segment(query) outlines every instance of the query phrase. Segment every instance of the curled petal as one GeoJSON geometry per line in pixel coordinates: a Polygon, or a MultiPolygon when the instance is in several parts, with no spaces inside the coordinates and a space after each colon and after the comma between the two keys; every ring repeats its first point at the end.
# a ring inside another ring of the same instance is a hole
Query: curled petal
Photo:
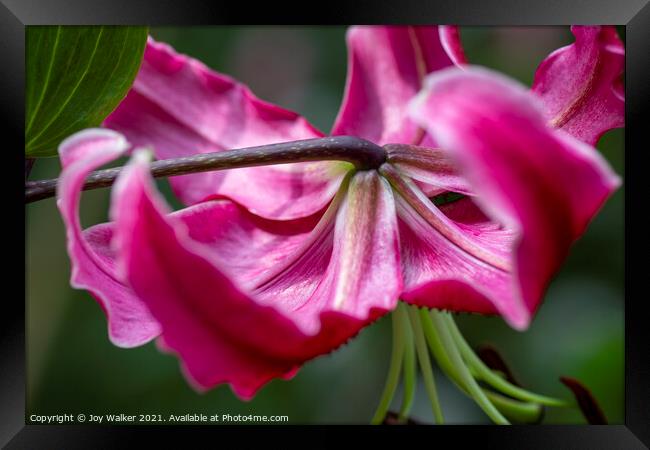
{"type": "MultiPolygon", "coordinates": [[[[156,42],[150,38],[147,44],[142,65],[131,90],[122,103],[104,122],[107,127],[120,131],[136,146],[152,147],[157,158],[162,159],[295,140],[322,137],[322,133],[297,114],[258,99],[247,87],[223,75],[214,72],[198,61],[177,53],[168,45],[156,42]]],[[[194,204],[214,196],[226,196],[244,205],[257,214],[267,218],[288,219],[307,216],[325,207],[334,195],[343,176],[337,169],[340,164],[329,162],[316,163],[302,163],[239,169],[220,172],[211,172],[173,177],[170,181],[175,192],[185,204],[194,204]]]]}
{"type": "Polygon", "coordinates": [[[522,86],[494,72],[476,68],[448,70],[430,76],[423,91],[411,105],[411,114],[457,161],[461,172],[480,195],[474,198],[490,218],[518,234],[512,246],[513,295],[522,299],[528,314],[504,317],[517,329],[528,327],[530,318],[538,307],[547,284],[565,257],[572,242],[580,236],[589,222],[620,182],[618,178],[596,150],[560,131],[549,128],[536,98],[522,86]]]}
{"type": "Polygon", "coordinates": [[[67,233],[67,248],[71,263],[71,285],[76,288],[88,290],[98,301],[107,315],[109,338],[116,345],[122,347],[134,347],[148,342],[160,333],[159,324],[150,314],[145,304],[141,302],[133,292],[117,275],[115,269],[115,256],[110,244],[112,233],[111,228],[104,225],[95,226],[82,233],[79,216],[79,205],[83,183],[89,172],[123,155],[130,146],[123,136],[113,131],[101,129],[89,129],[76,134],[66,140],[60,145],[59,152],[63,169],[57,191],[57,205],[61,213],[67,233]]]}
{"type": "Polygon", "coordinates": [[[455,65],[460,66],[468,62],[462,45],[458,26],[441,25],[437,28],[439,29],[440,41],[443,47],[455,65]]]}
{"type": "Polygon", "coordinates": [[[316,225],[298,221],[286,225],[254,216],[226,201],[209,202],[189,208],[194,211],[189,221],[167,213],[167,208],[156,192],[141,156],[136,154],[116,184],[111,214],[114,219],[120,270],[163,327],[161,346],[178,354],[188,377],[200,390],[228,382],[237,395],[245,399],[251,398],[260,387],[272,379],[291,377],[302,363],[341,345],[367,324],[395,306],[400,287],[394,205],[390,190],[377,176],[369,179],[357,175],[350,182],[349,194],[342,190],[316,225]],[[367,231],[355,241],[342,236],[357,231],[358,226],[367,231]],[[371,189],[358,189],[357,184],[367,184],[371,189]]]}
{"type": "Polygon", "coordinates": [[[571,28],[576,40],[573,44],[559,49],[550,54],[539,66],[535,74],[532,90],[542,99],[544,116],[552,126],[559,127],[588,144],[595,145],[601,135],[610,129],[624,126],[624,92],[622,84],[622,75],[624,68],[625,50],[614,26],[574,26],[571,28]]]}
{"type": "Polygon", "coordinates": [[[375,26],[356,26],[349,29],[347,34],[348,58],[348,72],[344,98],[332,131],[332,135],[356,135],[381,145],[388,143],[413,143],[422,139],[421,130],[405,114],[407,102],[419,91],[423,77],[428,73],[453,64],[452,58],[445,51],[439,37],[437,27],[375,26]]]}

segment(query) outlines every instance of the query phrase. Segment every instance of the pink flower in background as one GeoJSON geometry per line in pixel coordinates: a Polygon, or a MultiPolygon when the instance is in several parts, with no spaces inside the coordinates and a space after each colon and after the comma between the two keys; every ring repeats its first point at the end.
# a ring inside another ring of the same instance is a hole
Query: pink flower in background
{"type": "Polygon", "coordinates": [[[59,204],[68,232],[68,247],[73,266],[72,285],[91,291],[107,312],[111,341],[125,347],[140,345],[160,335],[160,345],[178,354],[189,379],[200,389],[228,382],[239,397],[250,398],[269,379],[291,377],[303,362],[335,349],[397,304],[398,298],[422,306],[501,315],[518,330],[527,327],[549,281],[570,247],[620,181],[593,148],[568,134],[591,141],[609,127],[621,125],[608,90],[621,72],[597,51],[580,52],[600,41],[599,32],[581,35],[584,40],[553,53],[540,67],[533,90],[538,96],[513,81],[486,69],[452,67],[465,61],[455,28],[417,27],[355,27],[348,32],[349,65],[345,96],[331,135],[354,135],[387,147],[388,161],[378,169],[354,171],[347,163],[302,163],[188,175],[170,179],[175,191],[190,207],[171,213],[151,182],[145,155],[138,150],[114,187],[111,211],[112,222],[81,231],[77,208],[84,178],[92,170],[126,153],[131,145],[152,147],[159,158],[324,136],[300,116],[257,99],[246,87],[150,39],[141,70],[131,92],[105,124],[126,136],[107,130],[90,130],[71,137],[59,149],[64,168],[58,193],[59,204]],[[460,192],[466,197],[438,208],[428,197],[443,192],[460,192]],[[599,61],[591,87],[568,82],[587,74],[594,53],[599,61]],[[592,114],[612,115],[606,120],[582,120],[592,114]],[[578,66],[581,75],[566,74],[578,66]]]}
{"type": "MultiPolygon", "coordinates": [[[[531,89],[540,98],[543,113],[550,126],[560,128],[587,143],[594,146],[602,134],[611,129],[624,127],[624,98],[623,75],[625,63],[625,50],[614,26],[572,26],[571,30],[575,37],[575,43],[558,49],[542,61],[535,73],[531,89]]],[[[459,36],[452,41],[460,46],[459,36]]]]}
{"type": "Polygon", "coordinates": [[[624,127],[624,98],[623,73],[625,62],[625,49],[614,26],[573,26],[571,29],[577,40],[574,44],[556,50],[543,61],[535,74],[532,89],[542,100],[544,116],[552,126],[560,128],[594,146],[602,134],[610,129],[624,127]]]}

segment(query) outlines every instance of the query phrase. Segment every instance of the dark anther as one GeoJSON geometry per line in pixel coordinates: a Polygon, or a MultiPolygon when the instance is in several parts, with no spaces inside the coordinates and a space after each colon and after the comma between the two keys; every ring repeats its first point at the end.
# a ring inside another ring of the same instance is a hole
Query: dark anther
{"type": "Polygon", "coordinates": [[[516,380],[504,359],[494,347],[486,344],[477,349],[477,355],[483,362],[487,366],[491,369],[503,373],[507,381],[516,386],[522,387],[520,383],[516,380]]]}
{"type": "Polygon", "coordinates": [[[406,418],[405,422],[401,422],[397,413],[392,411],[388,411],[382,425],[420,425],[420,422],[414,420],[410,418],[406,418]]]}
{"type": "Polygon", "coordinates": [[[583,415],[589,424],[594,424],[603,425],[608,423],[605,415],[592,392],[579,381],[573,378],[567,377],[560,377],[560,381],[571,390],[583,415]]]}

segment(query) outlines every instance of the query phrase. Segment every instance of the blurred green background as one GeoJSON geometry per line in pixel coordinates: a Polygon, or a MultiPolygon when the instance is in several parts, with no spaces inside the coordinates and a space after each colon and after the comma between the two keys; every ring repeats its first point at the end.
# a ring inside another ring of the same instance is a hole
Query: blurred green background
{"type": "MultiPolygon", "coordinates": [[[[307,363],[292,381],[272,381],[250,402],[240,402],[225,385],[201,395],[192,390],[181,375],[176,358],[159,352],[153,342],[137,349],[119,349],[108,342],[104,313],[88,293],[69,287],[69,262],[65,249],[65,233],[53,198],[27,205],[27,220],[27,414],[83,413],[88,414],[125,413],[176,414],[195,413],[288,415],[291,423],[368,423],[380,397],[390,356],[390,319],[383,318],[341,349],[307,363]]],[[[594,392],[611,424],[624,422],[623,189],[613,196],[573,250],[562,270],[558,273],[537,316],[529,330],[523,333],[512,330],[500,319],[463,314],[456,319],[471,344],[492,343],[501,351],[521,383],[537,392],[567,398],[571,395],[557,379],[563,375],[578,378],[594,392]]],[[[345,27],[190,27],[151,29],[152,36],[247,84],[261,98],[299,112],[323,131],[329,131],[342,97],[346,71],[345,27]]],[[[529,85],[539,62],[554,49],[573,41],[567,27],[511,28],[462,28],[463,42],[471,62],[496,68],[529,85]]],[[[484,414],[437,371],[441,402],[447,423],[490,423],[484,414]]],[[[82,223],[87,226],[107,220],[109,189],[85,193],[82,202],[82,223]]],[[[619,174],[623,175],[623,130],[608,132],[597,145],[619,174]]],[[[38,160],[29,179],[56,177],[61,169],[57,158],[38,160]]],[[[585,423],[581,415],[575,410],[549,409],[544,423],[585,423]]],[[[414,418],[431,423],[432,417],[423,386],[419,385],[413,412],[414,418]]]]}

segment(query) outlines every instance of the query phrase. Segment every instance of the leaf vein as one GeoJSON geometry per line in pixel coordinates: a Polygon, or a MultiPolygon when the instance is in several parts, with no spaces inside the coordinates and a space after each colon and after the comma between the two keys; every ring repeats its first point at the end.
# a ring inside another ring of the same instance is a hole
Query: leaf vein
{"type": "Polygon", "coordinates": [[[104,27],[101,27],[97,39],[95,46],[86,66],[85,70],[73,89],[70,93],[68,97],[59,108],[57,112],[53,115],[49,122],[45,125],[37,135],[31,138],[27,145],[28,146],[32,143],[46,131],[47,131],[52,124],[60,115],[67,105],[71,100],[79,87],[87,75],[89,71],[96,53],[99,46],[104,29],[104,27]]]}
{"type": "Polygon", "coordinates": [[[58,46],[61,29],[61,25],[57,27],[57,32],[51,55],[50,61],[41,93],[32,115],[29,119],[26,130],[26,136],[30,130],[34,120],[39,110],[44,98],[48,87],[52,69],[58,46]]]}

